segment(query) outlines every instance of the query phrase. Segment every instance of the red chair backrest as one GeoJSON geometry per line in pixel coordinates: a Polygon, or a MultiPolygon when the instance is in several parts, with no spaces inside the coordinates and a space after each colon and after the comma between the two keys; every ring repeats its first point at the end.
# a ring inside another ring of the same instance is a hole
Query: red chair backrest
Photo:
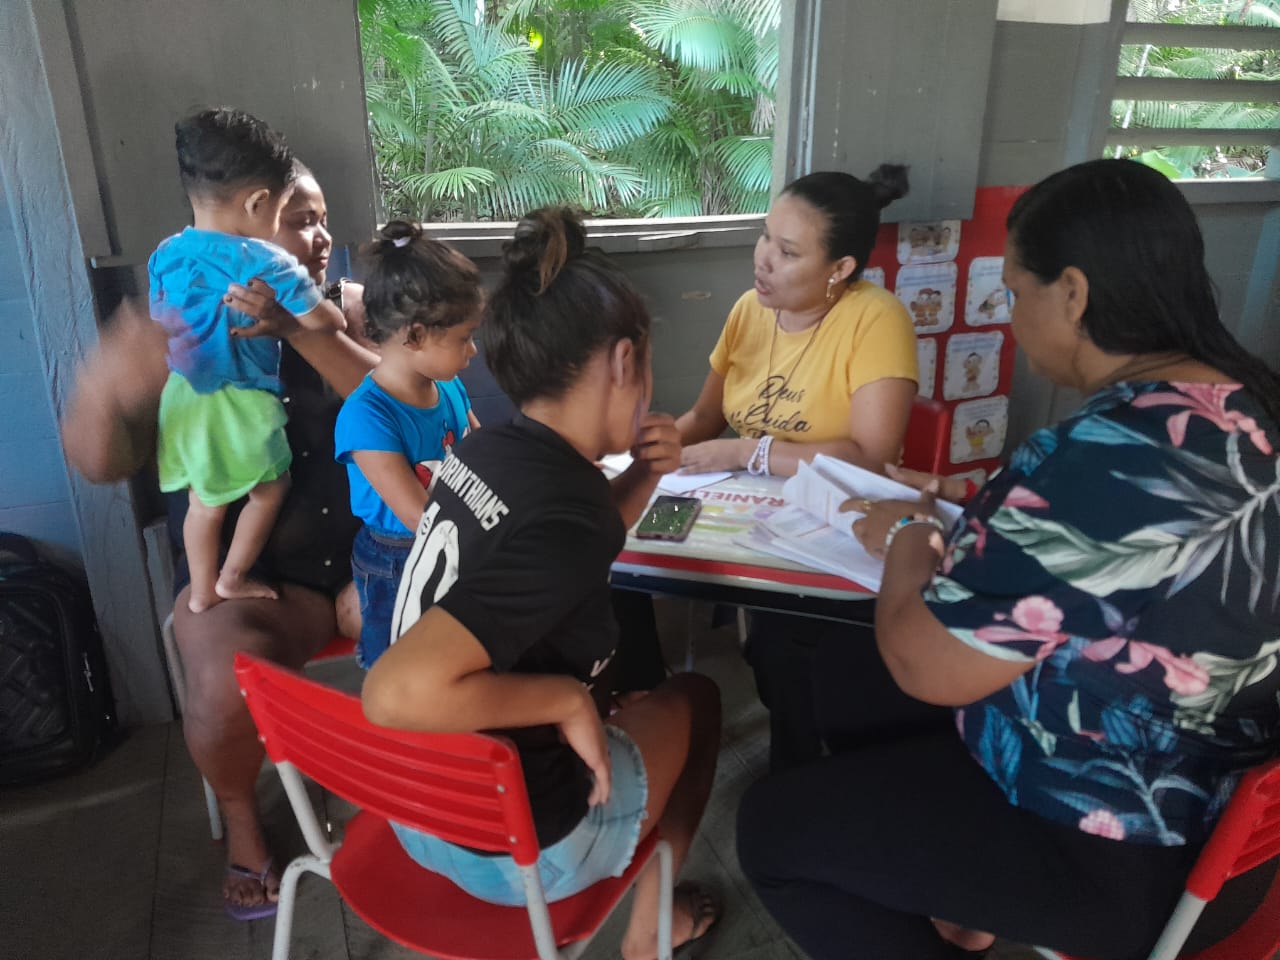
{"type": "Polygon", "coordinates": [[[1187,890],[1205,900],[1214,899],[1226,881],[1280,855],[1280,759],[1252,768],[1244,774],[1187,881],[1187,890]]]}
{"type": "Polygon", "coordinates": [[[947,462],[947,451],[949,443],[952,417],[950,409],[939,401],[917,396],[913,403],[903,446],[902,465],[907,468],[935,474],[940,473],[947,462]]]}
{"type": "Polygon", "coordinates": [[[488,735],[405,732],[376,726],[365,719],[359,699],[242,652],[235,655],[235,673],[268,754],[275,763],[288,762],[328,790],[364,809],[397,823],[476,849],[510,853],[521,866],[535,863],[539,849],[518,755],[509,741],[488,735]]]}

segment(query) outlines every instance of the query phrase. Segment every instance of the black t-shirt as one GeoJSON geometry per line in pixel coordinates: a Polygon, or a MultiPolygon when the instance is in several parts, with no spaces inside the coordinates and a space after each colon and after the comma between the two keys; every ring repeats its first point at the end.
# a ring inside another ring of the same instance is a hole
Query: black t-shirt
{"type": "MultiPolygon", "coordinates": [[[[334,459],[334,424],[343,399],[328,387],[317,373],[285,342],[282,349],[281,378],[287,390],[283,400],[288,417],[286,434],[292,454],[290,489],[254,570],[254,575],[272,582],[288,582],[335,596],[351,579],[350,552],[361,521],[351,515],[346,469],[334,459]]],[[[182,528],[188,504],[188,493],[184,489],[167,495],[169,533],[177,556],[183,551],[182,528]]],[[[229,543],[243,500],[229,510],[223,526],[223,545],[229,543]]],[[[175,574],[175,590],[180,590],[189,580],[185,557],[180,555],[175,574]]]]}
{"type": "MultiPolygon", "coordinates": [[[[399,591],[392,632],[398,638],[433,604],[438,604],[477,637],[498,672],[569,675],[589,686],[602,718],[607,714],[618,631],[610,603],[609,567],[625,542],[625,529],[603,474],[549,427],[519,415],[511,424],[483,428],[460,441],[437,473],[399,591]]],[[[585,815],[591,783],[587,768],[550,725],[498,731],[512,740],[519,751],[540,843],[544,848],[565,836],[585,815]]]]}

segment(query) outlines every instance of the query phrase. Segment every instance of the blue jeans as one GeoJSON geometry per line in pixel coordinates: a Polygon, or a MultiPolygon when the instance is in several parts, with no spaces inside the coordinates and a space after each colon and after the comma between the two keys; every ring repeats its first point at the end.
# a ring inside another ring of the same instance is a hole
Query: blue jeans
{"type": "MultiPolygon", "coordinates": [[[[540,851],[537,866],[548,904],[574,895],[605,878],[621,876],[631,862],[640,837],[648,795],[647,776],[640,751],[632,739],[618,727],[605,724],[611,770],[611,789],[607,803],[590,807],[581,821],[568,835],[540,851]]],[[[526,898],[520,872],[511,856],[479,853],[398,824],[390,824],[408,855],[425,868],[447,878],[479,900],[507,906],[525,906],[526,898]]]]}
{"type": "Polygon", "coordinates": [[[351,559],[353,578],[358,593],[362,626],[356,652],[358,663],[367,670],[390,645],[391,621],[400,580],[413,540],[409,538],[394,538],[373,532],[363,525],[355,537],[351,559]]]}

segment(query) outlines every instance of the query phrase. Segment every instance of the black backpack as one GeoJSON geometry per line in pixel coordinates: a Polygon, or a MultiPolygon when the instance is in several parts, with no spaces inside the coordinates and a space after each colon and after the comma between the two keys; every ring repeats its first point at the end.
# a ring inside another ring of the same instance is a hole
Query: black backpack
{"type": "Polygon", "coordinates": [[[0,785],[29,782],[73,770],[91,760],[115,726],[102,645],[86,584],[59,567],[40,560],[31,541],[15,534],[0,533],[0,785]]]}

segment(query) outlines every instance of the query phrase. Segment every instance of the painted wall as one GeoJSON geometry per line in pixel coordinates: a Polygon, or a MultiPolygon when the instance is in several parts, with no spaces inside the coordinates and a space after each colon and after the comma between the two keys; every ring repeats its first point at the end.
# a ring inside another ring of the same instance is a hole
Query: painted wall
{"type": "Polygon", "coordinates": [[[35,318],[18,248],[22,232],[7,201],[4,184],[0,181],[0,412],[0,498],[0,530],[19,533],[36,540],[45,555],[79,565],[82,552],[82,541],[70,497],[70,489],[36,335],[35,318]]]}

